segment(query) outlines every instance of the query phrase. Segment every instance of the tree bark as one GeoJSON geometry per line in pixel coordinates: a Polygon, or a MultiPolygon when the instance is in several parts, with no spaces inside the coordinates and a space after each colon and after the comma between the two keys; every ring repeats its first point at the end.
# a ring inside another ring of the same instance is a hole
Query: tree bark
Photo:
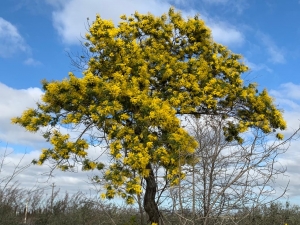
{"type": "Polygon", "coordinates": [[[155,199],[157,188],[157,186],[153,171],[153,170],[150,163],[145,167],[148,169],[149,169],[149,176],[144,178],[146,182],[146,189],[144,197],[144,208],[147,214],[148,214],[149,220],[151,223],[155,223],[159,224],[160,215],[157,203],[156,203],[155,199]]]}

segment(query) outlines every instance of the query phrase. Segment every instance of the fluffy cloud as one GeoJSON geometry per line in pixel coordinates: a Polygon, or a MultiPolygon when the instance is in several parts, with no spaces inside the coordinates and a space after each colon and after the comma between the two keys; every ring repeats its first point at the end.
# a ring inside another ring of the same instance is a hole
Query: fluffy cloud
{"type": "Polygon", "coordinates": [[[10,57],[15,54],[19,52],[28,52],[29,48],[15,26],[9,22],[0,17],[0,57],[7,58],[5,57],[10,57]]]}
{"type": "MultiPolygon", "coordinates": [[[[102,18],[108,19],[112,19],[116,23],[118,23],[121,14],[131,14],[137,11],[142,13],[146,13],[150,11],[155,14],[161,14],[167,11],[170,5],[157,0],[149,1],[130,0],[125,2],[124,1],[116,0],[107,1],[103,0],[91,0],[89,1],[73,0],[70,1],[66,1],[63,6],[57,8],[53,13],[53,20],[54,26],[65,43],[72,44],[78,44],[80,39],[84,36],[87,31],[87,18],[94,19],[96,14],[99,13],[102,18]]],[[[52,4],[57,4],[56,1],[51,0],[52,4]]]]}
{"type": "Polygon", "coordinates": [[[290,83],[285,83],[281,85],[280,86],[280,90],[281,96],[284,96],[292,99],[299,100],[300,100],[300,85],[299,85],[289,82],[290,83]]]}
{"type": "Polygon", "coordinates": [[[0,139],[2,143],[21,145],[36,147],[43,143],[43,139],[37,134],[34,134],[27,132],[22,128],[18,126],[11,124],[10,119],[15,116],[20,116],[23,111],[31,107],[35,107],[35,103],[40,99],[42,92],[39,88],[32,88],[17,90],[0,83],[0,106],[1,110],[0,117],[0,139]]]}
{"type": "MultiPolygon", "coordinates": [[[[1,170],[1,162],[0,165],[0,186],[2,180],[13,175],[15,168],[19,166],[20,168],[30,164],[33,159],[37,159],[41,153],[40,149],[48,146],[44,139],[40,133],[30,133],[25,131],[25,129],[19,126],[11,124],[10,119],[15,116],[20,116],[22,112],[28,108],[35,108],[37,103],[40,99],[43,93],[39,88],[17,89],[12,88],[0,83],[0,106],[1,110],[0,117],[0,162],[4,159],[3,163],[4,167],[1,170]]],[[[67,191],[72,194],[78,191],[87,192],[95,187],[88,184],[88,176],[92,176],[93,172],[82,172],[80,165],[78,167],[75,173],[69,172],[63,172],[55,169],[49,178],[50,166],[47,162],[44,166],[31,165],[12,180],[11,184],[16,181],[19,183],[22,188],[31,189],[35,186],[49,189],[50,183],[55,183],[57,187],[61,189],[61,193],[63,194],[67,191]]],[[[101,147],[91,147],[88,152],[89,157],[92,159],[98,158],[101,150],[103,163],[109,160],[105,154],[105,150],[99,149],[101,147]]],[[[66,133],[68,131],[62,127],[61,132],[66,133]]],[[[74,133],[70,133],[72,137],[79,134],[74,133]]]]}
{"type": "MultiPolygon", "coordinates": [[[[300,126],[300,118],[299,114],[300,106],[300,93],[299,91],[300,85],[295,84],[291,83],[283,83],[285,84],[281,84],[279,88],[275,90],[270,90],[270,95],[273,96],[278,107],[279,108],[283,111],[284,117],[287,122],[287,128],[289,128],[282,133],[287,137],[295,132],[300,126]]],[[[292,155],[297,156],[297,148],[294,148],[297,146],[297,142],[294,142],[291,146],[291,150],[288,150],[290,151],[292,155]]],[[[296,158],[291,156],[291,160],[296,160],[296,158]]]]}
{"type": "Polygon", "coordinates": [[[1,163],[3,159],[3,166],[0,172],[1,177],[0,181],[2,186],[6,183],[5,179],[10,178],[14,175],[16,175],[9,183],[9,185],[13,184],[16,182],[23,188],[29,190],[33,190],[37,188],[44,188],[47,193],[51,192],[49,185],[55,182],[56,190],[60,189],[63,195],[66,191],[70,194],[76,193],[78,191],[85,193],[87,193],[94,188],[92,185],[88,184],[88,176],[92,176],[92,172],[84,172],[80,171],[74,172],[64,172],[57,170],[55,170],[49,175],[50,170],[49,165],[46,164],[41,166],[31,164],[31,161],[39,157],[40,151],[33,151],[26,153],[18,152],[9,147],[0,147],[0,157],[1,163]],[[21,169],[19,174],[14,174],[14,171],[19,171],[17,170],[21,169]],[[6,153],[6,156],[3,154],[6,153]]]}
{"type": "Polygon", "coordinates": [[[282,187],[285,187],[288,183],[288,186],[287,191],[285,196],[293,200],[297,197],[299,198],[300,175],[299,172],[299,163],[300,157],[298,153],[298,147],[300,143],[299,138],[298,140],[294,140],[285,153],[278,158],[278,162],[274,166],[279,166],[285,168],[286,168],[286,170],[285,174],[280,176],[276,179],[276,183],[275,183],[277,187],[278,193],[282,192],[282,187]],[[278,188],[281,187],[281,190],[278,188]]]}
{"type": "Polygon", "coordinates": [[[211,28],[213,37],[215,41],[225,45],[234,46],[232,45],[238,46],[242,45],[244,42],[244,35],[235,27],[227,23],[223,22],[214,21],[209,19],[205,19],[206,22],[207,20],[207,25],[211,28]]]}
{"type": "MultiPolygon", "coordinates": [[[[129,0],[125,2],[121,0],[110,0],[112,1],[98,0],[83,1],[79,0],[70,0],[63,2],[55,0],[47,0],[48,3],[55,7],[53,14],[53,25],[61,37],[64,43],[71,44],[78,44],[87,31],[88,24],[87,23],[87,18],[94,20],[96,13],[100,14],[103,19],[112,19],[116,25],[119,20],[119,16],[123,14],[131,14],[138,10],[141,13],[146,13],[150,12],[156,15],[160,15],[168,11],[170,4],[175,3],[179,5],[183,5],[182,1],[178,0],[161,1],[155,0],[149,1],[129,0]]],[[[225,22],[217,21],[207,17],[202,17],[207,23],[212,30],[213,36],[216,41],[226,45],[241,45],[244,41],[244,36],[237,28],[225,22]]],[[[186,10],[188,7],[183,7],[186,9],[181,11],[185,17],[192,16],[199,13],[192,9],[186,10]]]]}
{"type": "MultiPolygon", "coordinates": [[[[285,108],[287,110],[286,113],[290,113],[299,111],[300,109],[300,85],[299,85],[289,82],[290,83],[285,83],[280,85],[280,87],[276,90],[272,90],[270,91],[271,95],[275,97],[276,101],[280,106],[285,108]]],[[[300,118],[300,117],[298,118],[299,120],[300,118]]]]}
{"type": "MultiPolygon", "coordinates": [[[[288,137],[294,133],[300,126],[300,118],[299,114],[300,106],[300,95],[299,88],[300,90],[300,85],[295,84],[291,83],[285,83],[281,84],[279,88],[275,90],[270,90],[270,94],[274,97],[277,104],[279,108],[284,109],[284,117],[287,122],[288,129],[282,133],[287,137],[288,137]]],[[[293,201],[297,195],[299,198],[299,188],[300,184],[299,165],[300,157],[298,147],[300,143],[299,134],[297,134],[293,139],[285,153],[279,157],[277,165],[285,167],[287,170],[284,176],[280,176],[276,181],[276,185],[283,186],[289,182],[289,186],[287,191],[286,196],[292,198],[289,200],[293,201]]]]}

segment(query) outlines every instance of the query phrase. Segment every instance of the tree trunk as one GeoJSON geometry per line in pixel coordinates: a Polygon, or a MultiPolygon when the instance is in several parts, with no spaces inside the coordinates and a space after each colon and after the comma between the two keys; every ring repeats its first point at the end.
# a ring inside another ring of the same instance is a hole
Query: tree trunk
{"type": "Polygon", "coordinates": [[[150,163],[145,167],[148,169],[149,169],[149,176],[144,178],[146,182],[146,189],[144,197],[144,208],[147,214],[148,214],[149,220],[151,223],[155,223],[159,224],[160,213],[159,212],[157,204],[155,200],[156,193],[157,189],[157,186],[153,171],[153,170],[150,163]]]}

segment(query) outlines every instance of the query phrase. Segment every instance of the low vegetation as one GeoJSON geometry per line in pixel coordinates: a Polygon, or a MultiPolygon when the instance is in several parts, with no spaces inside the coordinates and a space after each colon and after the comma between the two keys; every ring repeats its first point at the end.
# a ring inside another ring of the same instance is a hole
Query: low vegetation
{"type": "MultiPolygon", "coordinates": [[[[35,225],[97,225],[141,225],[141,215],[137,207],[125,205],[119,206],[102,201],[97,197],[87,196],[80,192],[73,195],[66,194],[62,194],[57,191],[52,195],[47,195],[43,189],[39,189],[29,192],[15,184],[4,190],[0,189],[0,225],[18,225],[22,224],[35,225]]],[[[279,224],[298,225],[300,222],[300,207],[295,205],[291,206],[288,202],[284,204],[278,202],[252,209],[248,208],[238,209],[236,213],[210,218],[207,224],[234,225],[258,225],[279,224]]],[[[192,212],[187,209],[182,213],[161,207],[162,216],[166,224],[175,225],[184,224],[188,225],[195,224],[203,224],[203,218],[198,217],[194,219],[192,212]]],[[[197,212],[199,215],[203,212],[197,212]]]]}

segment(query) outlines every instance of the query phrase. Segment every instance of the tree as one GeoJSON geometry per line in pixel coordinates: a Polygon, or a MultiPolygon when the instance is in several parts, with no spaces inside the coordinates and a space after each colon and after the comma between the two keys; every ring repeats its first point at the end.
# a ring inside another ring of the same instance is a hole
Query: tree
{"type": "MultiPolygon", "coordinates": [[[[243,142],[239,134],[254,126],[266,134],[277,128],[285,129],[286,125],[279,110],[275,106],[272,99],[265,90],[258,92],[255,84],[244,85],[240,75],[249,70],[241,61],[241,56],[231,52],[225,47],[212,41],[210,30],[198,16],[185,20],[180,13],[171,8],[168,13],[158,17],[149,14],[143,15],[136,12],[131,16],[121,15],[122,20],[116,27],[111,21],[103,20],[98,14],[88,30],[86,46],[92,54],[87,67],[82,78],[70,73],[68,78],[61,81],[43,81],[44,94],[36,109],[28,109],[19,117],[13,118],[12,122],[21,125],[33,133],[46,126],[47,130],[43,130],[45,139],[51,143],[53,148],[43,149],[37,163],[41,164],[48,160],[55,160],[58,168],[64,170],[73,168],[76,162],[83,162],[83,170],[101,169],[105,170],[106,192],[103,197],[110,199],[118,195],[122,197],[129,203],[133,203],[133,196],[142,194],[141,180],[145,180],[144,208],[152,223],[160,223],[160,213],[155,199],[157,186],[153,170],[155,165],[165,169],[164,181],[172,186],[185,176],[181,171],[182,166],[191,162],[190,156],[197,146],[195,139],[182,127],[180,119],[182,115],[218,115],[228,119],[223,131],[227,141],[237,140],[243,142]],[[109,156],[110,164],[106,165],[98,158],[93,160],[88,156],[87,151],[90,145],[98,146],[100,157],[105,151],[109,156]],[[79,132],[76,138],[59,130],[63,127],[79,132]],[[71,162],[72,157],[75,161],[71,162]]],[[[278,133],[277,138],[283,138],[278,133]]]]}
{"type": "MultiPolygon", "coordinates": [[[[232,219],[228,215],[235,215],[237,210],[249,209],[248,217],[258,208],[271,203],[277,200],[285,194],[287,186],[283,187],[281,194],[275,188],[276,178],[285,173],[286,169],[279,165],[277,161],[280,155],[285,153],[291,142],[299,131],[299,129],[294,132],[291,136],[282,141],[274,138],[275,134],[273,132],[266,134],[255,128],[251,128],[246,132],[242,134],[243,138],[243,144],[236,141],[227,142],[223,134],[223,126],[226,121],[217,115],[210,115],[197,118],[190,116],[185,118],[186,128],[189,132],[198,141],[198,146],[194,153],[195,161],[190,167],[184,167],[186,178],[176,186],[169,190],[172,201],[169,200],[170,208],[174,208],[175,213],[183,220],[184,225],[188,219],[192,219],[195,224],[218,224],[222,218],[232,219]],[[188,214],[184,215],[184,209],[188,209],[188,214]]],[[[245,219],[248,215],[241,216],[236,221],[245,219]]]]}

